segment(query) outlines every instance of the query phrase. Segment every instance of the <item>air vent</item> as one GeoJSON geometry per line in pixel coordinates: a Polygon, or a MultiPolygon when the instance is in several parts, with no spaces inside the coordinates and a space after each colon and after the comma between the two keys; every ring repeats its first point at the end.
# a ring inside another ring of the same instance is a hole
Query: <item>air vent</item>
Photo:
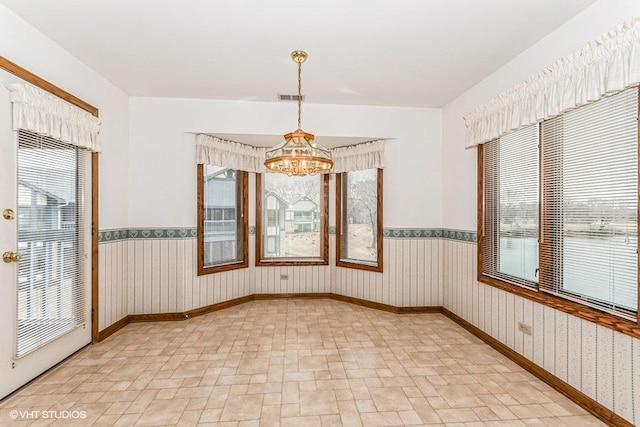
{"type": "MultiPolygon", "coordinates": [[[[278,97],[280,101],[293,101],[297,102],[298,100],[298,95],[295,95],[279,94],[278,97]]],[[[303,94],[301,97],[301,101],[303,101],[305,100],[305,96],[303,94]]]]}

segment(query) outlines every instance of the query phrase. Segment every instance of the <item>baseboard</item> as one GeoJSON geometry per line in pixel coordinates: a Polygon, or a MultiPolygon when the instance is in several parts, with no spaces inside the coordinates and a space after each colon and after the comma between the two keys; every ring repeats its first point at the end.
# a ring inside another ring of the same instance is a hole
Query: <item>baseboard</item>
{"type": "Polygon", "coordinates": [[[125,316],[111,325],[101,331],[98,332],[97,340],[93,342],[99,342],[105,339],[124,327],[130,323],[129,316],[125,316]]]}
{"type": "Polygon", "coordinates": [[[275,293],[271,294],[252,294],[254,300],[262,300],[285,299],[291,298],[302,299],[331,299],[334,294],[328,293],[275,293]]]}
{"type": "Polygon", "coordinates": [[[437,313],[441,312],[441,306],[409,307],[400,307],[332,293],[274,293],[272,294],[253,294],[183,312],[163,313],[135,314],[126,316],[98,333],[98,339],[94,342],[100,342],[131,323],[166,321],[180,321],[249,302],[256,300],[268,300],[293,298],[300,299],[332,299],[369,308],[385,311],[398,314],[423,313],[437,313]]]}
{"type": "Polygon", "coordinates": [[[213,304],[203,307],[190,310],[184,313],[185,319],[202,315],[228,308],[246,303],[254,300],[254,295],[249,295],[218,303],[213,304]]]}
{"type": "Polygon", "coordinates": [[[98,333],[98,342],[105,339],[130,323],[144,322],[185,320],[194,317],[257,300],[287,299],[292,298],[317,299],[331,299],[347,303],[397,314],[434,313],[441,313],[449,318],[502,354],[567,397],[605,423],[612,426],[633,426],[632,424],[567,383],[552,374],[454,313],[441,306],[400,307],[332,293],[282,293],[278,294],[253,294],[179,313],[159,313],[128,315],[98,333]]]}
{"type": "Polygon", "coordinates": [[[353,297],[336,294],[331,294],[330,298],[335,300],[344,302],[356,305],[388,312],[399,314],[399,307],[381,303],[366,300],[353,297]]]}
{"type": "Polygon", "coordinates": [[[493,348],[520,366],[552,387],[605,423],[612,426],[634,426],[621,417],[583,393],[531,361],[493,337],[442,306],[442,313],[493,348]]]}

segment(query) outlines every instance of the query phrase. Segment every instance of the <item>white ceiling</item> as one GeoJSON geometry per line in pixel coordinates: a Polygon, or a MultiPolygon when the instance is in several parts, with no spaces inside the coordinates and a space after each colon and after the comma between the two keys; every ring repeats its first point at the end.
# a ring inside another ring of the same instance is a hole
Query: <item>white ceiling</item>
{"type": "Polygon", "coordinates": [[[288,56],[293,49],[304,49],[310,54],[303,68],[303,92],[308,103],[351,104],[425,107],[442,107],[589,5],[595,0],[223,0],[0,0],[5,5],[130,95],[241,100],[275,101],[278,93],[296,93],[296,66],[288,56]]]}

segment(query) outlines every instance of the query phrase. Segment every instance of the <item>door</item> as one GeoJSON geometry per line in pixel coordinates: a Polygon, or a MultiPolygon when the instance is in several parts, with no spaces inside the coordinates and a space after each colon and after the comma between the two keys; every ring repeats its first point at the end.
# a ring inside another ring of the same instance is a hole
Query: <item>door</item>
{"type": "Polygon", "coordinates": [[[90,153],[59,141],[27,131],[13,132],[11,125],[11,105],[6,83],[17,81],[16,77],[0,70],[0,214],[0,255],[0,364],[0,398],[9,394],[87,344],[91,341],[91,305],[90,172],[90,153]]]}

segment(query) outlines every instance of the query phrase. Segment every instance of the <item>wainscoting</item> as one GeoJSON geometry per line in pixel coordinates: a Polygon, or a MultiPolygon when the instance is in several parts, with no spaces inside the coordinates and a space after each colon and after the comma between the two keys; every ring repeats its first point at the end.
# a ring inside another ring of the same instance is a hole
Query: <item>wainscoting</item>
{"type": "Polygon", "coordinates": [[[634,424],[640,423],[640,340],[476,281],[477,246],[474,233],[445,230],[385,230],[384,247],[384,274],[336,267],[334,261],[335,235],[330,235],[330,265],[306,267],[256,267],[253,251],[255,236],[249,235],[250,268],[198,277],[195,268],[196,240],[189,232],[162,231],[133,235],[130,230],[100,240],[100,301],[99,324],[102,330],[124,319],[127,315],[184,312],[245,297],[273,294],[325,294],[395,307],[443,307],[599,403],[634,424]],[[525,335],[517,330],[517,321],[532,325],[532,335],[525,335]]]}
{"type": "Polygon", "coordinates": [[[399,307],[430,306],[443,306],[442,273],[440,258],[442,243],[441,238],[398,238],[384,237],[384,273],[378,273],[339,267],[335,267],[332,293],[399,307]]]}
{"type": "Polygon", "coordinates": [[[196,308],[240,297],[251,293],[249,269],[242,269],[204,276],[197,276],[196,259],[196,238],[161,238],[159,239],[134,239],[129,241],[129,256],[130,264],[129,271],[131,296],[129,302],[129,314],[142,314],[183,312],[196,308]]]}
{"type": "MultiPolygon", "coordinates": [[[[132,230],[108,230],[100,233],[100,296],[99,323],[101,331],[130,314],[179,313],[253,294],[331,293],[398,307],[439,306],[443,304],[441,249],[444,230],[385,229],[384,242],[384,273],[379,273],[335,267],[335,234],[330,234],[329,266],[255,267],[255,235],[249,235],[249,268],[197,277],[196,260],[196,241],[193,229],[173,229],[151,230],[137,229],[132,230]]],[[[470,234],[456,236],[451,232],[451,238],[470,239],[470,234]]]]}
{"type": "Polygon", "coordinates": [[[516,295],[476,281],[477,244],[443,239],[444,289],[443,306],[560,379],[634,424],[640,423],[640,340],[540,304],[516,295]],[[516,329],[518,320],[532,325],[532,336],[526,335],[516,329]]]}
{"type": "Polygon", "coordinates": [[[111,230],[102,233],[100,247],[100,300],[99,321],[101,331],[129,314],[175,313],[187,311],[253,294],[332,293],[398,307],[442,306],[442,271],[440,259],[442,240],[433,233],[400,233],[396,230],[385,230],[384,247],[385,273],[379,273],[335,267],[335,235],[330,235],[328,266],[255,267],[255,235],[249,235],[249,268],[201,276],[196,275],[196,241],[189,230],[160,230],[146,231],[143,235],[143,230],[111,230]]]}
{"type": "Polygon", "coordinates": [[[129,268],[129,241],[125,240],[115,240],[104,244],[99,244],[99,279],[98,283],[99,295],[98,318],[99,330],[103,330],[129,314],[129,306],[128,302],[130,293],[129,268]]]}

